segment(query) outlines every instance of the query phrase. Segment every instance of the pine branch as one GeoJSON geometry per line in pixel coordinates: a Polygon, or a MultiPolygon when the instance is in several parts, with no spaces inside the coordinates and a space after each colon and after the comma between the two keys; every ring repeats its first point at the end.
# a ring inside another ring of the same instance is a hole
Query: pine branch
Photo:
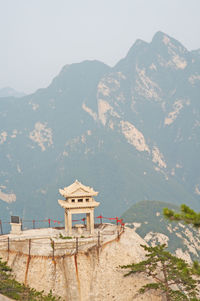
{"type": "Polygon", "coordinates": [[[136,264],[132,264],[121,267],[130,271],[124,276],[126,276],[137,273],[142,273],[152,278],[157,282],[152,282],[145,285],[139,290],[139,293],[143,293],[148,290],[153,289],[158,289],[162,291],[166,297],[166,300],[176,301],[191,300],[189,301],[196,300],[199,289],[197,286],[198,282],[192,275],[197,275],[200,271],[200,266],[197,262],[191,267],[182,259],[178,258],[166,251],[166,244],[160,245],[154,247],[142,246],[147,252],[146,256],[148,259],[140,262],[136,264]],[[175,285],[178,289],[174,289],[175,285]]]}
{"type": "Polygon", "coordinates": [[[163,215],[168,219],[172,221],[183,221],[188,224],[192,224],[195,227],[199,228],[200,226],[200,213],[197,213],[189,207],[183,204],[180,207],[180,212],[178,213],[170,209],[166,208],[163,209],[163,215]]]}

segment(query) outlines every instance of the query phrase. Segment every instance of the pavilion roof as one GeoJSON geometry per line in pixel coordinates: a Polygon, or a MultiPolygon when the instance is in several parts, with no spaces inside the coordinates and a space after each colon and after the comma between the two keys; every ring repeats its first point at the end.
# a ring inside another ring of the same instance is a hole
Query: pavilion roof
{"type": "Polygon", "coordinates": [[[98,192],[94,191],[93,188],[84,185],[77,180],[74,183],[67,187],[62,188],[64,189],[59,189],[60,194],[64,197],[66,198],[69,197],[79,197],[94,196],[98,195],[98,192]]]}

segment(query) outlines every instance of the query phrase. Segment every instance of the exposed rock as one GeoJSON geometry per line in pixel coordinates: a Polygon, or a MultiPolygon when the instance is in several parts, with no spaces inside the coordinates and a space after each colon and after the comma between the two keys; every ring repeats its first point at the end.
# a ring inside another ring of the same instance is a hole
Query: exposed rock
{"type": "Polygon", "coordinates": [[[11,203],[16,201],[16,195],[13,193],[8,193],[2,192],[1,188],[0,191],[0,200],[3,200],[4,202],[11,203]]]}
{"type": "Polygon", "coordinates": [[[48,147],[49,146],[53,144],[52,137],[52,129],[46,127],[46,123],[37,122],[35,125],[35,129],[29,134],[29,138],[35,142],[41,147],[42,151],[44,151],[46,150],[45,143],[48,147]]]}
{"type": "Polygon", "coordinates": [[[125,231],[120,237],[105,243],[98,248],[97,246],[70,255],[60,256],[56,256],[54,260],[50,257],[46,256],[45,251],[45,243],[43,253],[41,249],[41,256],[31,256],[30,259],[27,255],[11,252],[8,256],[7,251],[0,251],[1,257],[8,259],[8,263],[12,268],[17,280],[37,289],[47,292],[52,289],[54,294],[62,296],[66,301],[108,301],[112,300],[119,301],[130,301],[134,300],[138,301],[142,300],[147,301],[161,301],[162,299],[155,293],[147,293],[143,295],[137,295],[138,289],[143,285],[148,282],[147,278],[141,275],[135,275],[128,277],[124,277],[125,271],[118,266],[122,265],[126,265],[132,262],[139,262],[145,258],[144,250],[139,244],[146,244],[144,240],[131,229],[125,227],[125,231]]]}
{"type": "Polygon", "coordinates": [[[179,212],[179,208],[174,206],[173,204],[153,201],[142,201],[132,206],[129,210],[126,211],[122,217],[129,227],[133,227],[138,234],[150,245],[154,246],[158,244],[166,244],[170,252],[179,256],[190,263],[195,260],[199,261],[200,257],[200,234],[199,230],[193,227],[192,225],[184,224],[181,222],[171,222],[164,218],[163,213],[163,208],[169,208],[179,212]]]}
{"type": "Polygon", "coordinates": [[[134,125],[127,121],[123,121],[123,119],[120,123],[122,130],[122,132],[129,143],[133,145],[138,151],[145,151],[150,152],[148,147],[145,141],[145,139],[143,135],[134,125]]]}

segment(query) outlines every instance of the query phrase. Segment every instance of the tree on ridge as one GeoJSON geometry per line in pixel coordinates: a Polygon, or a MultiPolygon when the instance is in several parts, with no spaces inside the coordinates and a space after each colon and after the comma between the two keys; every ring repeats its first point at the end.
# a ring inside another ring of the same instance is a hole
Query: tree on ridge
{"type": "Polygon", "coordinates": [[[146,255],[147,259],[138,263],[134,263],[129,265],[121,266],[121,268],[125,269],[129,269],[129,272],[123,276],[128,276],[132,274],[141,273],[151,278],[152,282],[145,285],[140,288],[139,293],[142,294],[147,291],[154,290],[158,290],[162,293],[160,294],[165,296],[167,301],[195,301],[199,300],[198,297],[199,290],[198,286],[198,281],[195,276],[199,270],[198,265],[196,270],[187,263],[187,262],[180,258],[178,258],[165,250],[167,246],[164,244],[153,247],[149,247],[144,245],[140,245],[147,251],[146,255]]]}
{"type": "Polygon", "coordinates": [[[163,213],[166,218],[172,221],[183,221],[188,224],[192,224],[194,227],[199,228],[200,226],[200,213],[198,213],[191,209],[191,208],[184,204],[183,203],[180,207],[180,213],[176,212],[173,210],[166,208],[163,209],[163,213]]]}

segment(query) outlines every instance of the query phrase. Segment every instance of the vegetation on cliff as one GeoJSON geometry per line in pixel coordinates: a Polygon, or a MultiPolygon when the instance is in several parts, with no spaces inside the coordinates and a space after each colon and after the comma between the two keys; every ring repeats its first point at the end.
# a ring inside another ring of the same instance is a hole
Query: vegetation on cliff
{"type": "Polygon", "coordinates": [[[164,208],[163,211],[164,216],[168,219],[172,221],[183,221],[188,224],[192,224],[194,227],[199,228],[200,226],[200,213],[198,213],[191,209],[191,208],[184,204],[183,203],[180,207],[180,212],[175,212],[175,211],[168,208],[164,208]]]}
{"type": "Polygon", "coordinates": [[[32,289],[28,287],[23,284],[21,284],[14,279],[11,273],[11,268],[8,267],[4,261],[3,263],[0,257],[0,293],[15,300],[32,301],[57,301],[62,299],[53,296],[51,292],[47,295],[44,295],[43,292],[38,292],[34,289],[32,289]]]}
{"type": "Polygon", "coordinates": [[[185,254],[185,259],[190,257],[191,261],[200,261],[200,233],[198,229],[189,224],[185,224],[182,220],[177,221],[174,219],[170,219],[170,224],[168,219],[164,218],[163,213],[164,208],[168,208],[169,212],[178,212],[180,207],[170,203],[157,201],[141,201],[137,203],[132,205],[121,217],[126,224],[127,222],[129,227],[135,227],[136,233],[140,235],[150,246],[154,246],[156,244],[161,244],[166,243],[168,246],[168,251],[177,256],[180,252],[185,254]]]}
{"type": "Polygon", "coordinates": [[[165,244],[152,247],[142,246],[147,252],[146,256],[147,260],[142,261],[137,264],[133,263],[129,265],[121,266],[125,269],[129,269],[129,272],[125,276],[137,273],[142,273],[147,276],[151,278],[153,281],[145,285],[140,288],[139,293],[142,294],[150,290],[159,290],[161,294],[165,296],[167,301],[195,301],[199,300],[198,297],[199,290],[198,286],[198,281],[196,277],[199,273],[199,267],[198,263],[194,263],[192,268],[187,262],[182,259],[178,258],[165,250],[166,246],[165,244]]]}

